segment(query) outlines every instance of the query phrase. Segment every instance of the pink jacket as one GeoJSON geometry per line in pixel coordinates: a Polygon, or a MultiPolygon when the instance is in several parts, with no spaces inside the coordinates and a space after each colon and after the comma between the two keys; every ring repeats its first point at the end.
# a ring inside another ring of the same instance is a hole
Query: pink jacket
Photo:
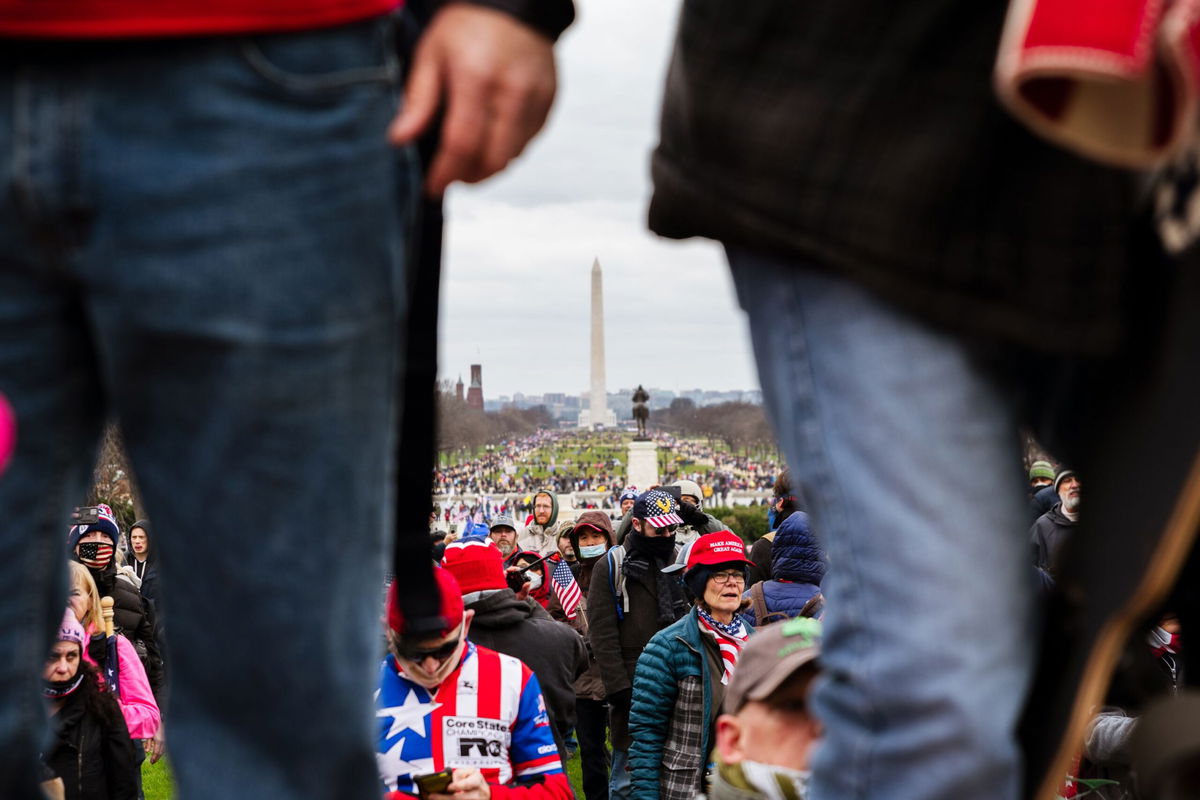
{"type": "MultiPolygon", "coordinates": [[[[134,647],[123,635],[117,635],[117,646],[119,677],[118,684],[119,692],[118,701],[131,737],[135,740],[152,738],[161,724],[161,714],[150,687],[146,673],[134,647]]],[[[84,647],[84,659],[95,666],[95,664],[84,647]]],[[[86,634],[90,637],[93,631],[90,625],[86,634]]]]}

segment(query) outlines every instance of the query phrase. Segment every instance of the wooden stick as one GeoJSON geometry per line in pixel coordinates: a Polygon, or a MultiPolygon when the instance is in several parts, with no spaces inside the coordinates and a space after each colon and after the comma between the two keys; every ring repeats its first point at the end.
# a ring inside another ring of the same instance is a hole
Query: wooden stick
{"type": "Polygon", "coordinates": [[[114,598],[106,596],[101,598],[100,602],[105,634],[108,638],[114,635],[114,598]]]}

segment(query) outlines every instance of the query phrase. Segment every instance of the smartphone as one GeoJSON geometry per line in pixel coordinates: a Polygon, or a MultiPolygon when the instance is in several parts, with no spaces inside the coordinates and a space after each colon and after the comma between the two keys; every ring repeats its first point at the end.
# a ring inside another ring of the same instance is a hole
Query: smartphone
{"type": "Polygon", "coordinates": [[[682,502],[681,498],[682,496],[681,487],[673,485],[665,485],[658,488],[670,495],[678,502],[682,502]]]}
{"type": "Polygon", "coordinates": [[[452,781],[453,773],[451,769],[446,769],[439,772],[431,774],[416,776],[414,781],[421,796],[426,796],[436,793],[445,793],[452,781]]]}
{"type": "Polygon", "coordinates": [[[89,525],[98,523],[100,518],[98,507],[81,507],[76,509],[74,516],[76,524],[81,525],[89,525]]]}

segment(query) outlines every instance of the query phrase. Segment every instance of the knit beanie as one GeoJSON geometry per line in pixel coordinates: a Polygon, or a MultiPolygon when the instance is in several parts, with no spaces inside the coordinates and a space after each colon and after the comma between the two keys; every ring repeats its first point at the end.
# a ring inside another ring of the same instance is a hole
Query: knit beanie
{"type": "Polygon", "coordinates": [[[1054,467],[1048,461],[1042,460],[1036,460],[1031,464],[1028,475],[1028,480],[1032,481],[1035,479],[1045,479],[1053,481],[1055,477],[1054,467]]]}
{"type": "Polygon", "coordinates": [[[490,589],[501,589],[507,587],[503,556],[497,546],[489,540],[472,539],[456,541],[446,546],[441,562],[443,567],[453,575],[463,594],[490,589]]]}
{"type": "Polygon", "coordinates": [[[1054,489],[1057,493],[1061,484],[1066,478],[1075,476],[1076,474],[1074,470],[1068,469],[1064,469],[1054,478],[1054,489]]]}
{"type": "Polygon", "coordinates": [[[55,637],[55,641],[64,641],[73,642],[79,644],[82,650],[85,646],[86,642],[86,636],[84,630],[78,621],[73,610],[69,606],[65,611],[62,621],[55,637]]]}
{"type": "Polygon", "coordinates": [[[93,531],[100,531],[110,539],[113,547],[117,547],[120,534],[115,516],[110,507],[100,503],[97,507],[99,518],[97,522],[86,525],[76,525],[71,527],[68,536],[68,552],[73,553],[81,538],[86,534],[93,531]]]}

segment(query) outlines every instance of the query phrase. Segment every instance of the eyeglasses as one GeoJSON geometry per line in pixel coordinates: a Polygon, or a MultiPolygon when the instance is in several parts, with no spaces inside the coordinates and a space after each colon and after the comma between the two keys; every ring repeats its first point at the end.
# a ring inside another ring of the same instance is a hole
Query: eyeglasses
{"type": "Polygon", "coordinates": [[[651,525],[645,526],[649,529],[646,532],[650,535],[657,535],[661,536],[672,535],[677,531],[680,525],[676,524],[669,524],[661,527],[655,527],[651,525]]]}
{"type": "Polygon", "coordinates": [[[406,642],[403,638],[396,640],[396,652],[403,658],[418,664],[428,658],[433,658],[438,661],[444,661],[453,655],[461,641],[461,636],[434,648],[427,649],[418,647],[411,643],[406,642]]]}
{"type": "Polygon", "coordinates": [[[711,574],[710,579],[718,585],[725,585],[731,582],[741,583],[745,583],[745,574],[740,571],[724,571],[711,574]]]}

